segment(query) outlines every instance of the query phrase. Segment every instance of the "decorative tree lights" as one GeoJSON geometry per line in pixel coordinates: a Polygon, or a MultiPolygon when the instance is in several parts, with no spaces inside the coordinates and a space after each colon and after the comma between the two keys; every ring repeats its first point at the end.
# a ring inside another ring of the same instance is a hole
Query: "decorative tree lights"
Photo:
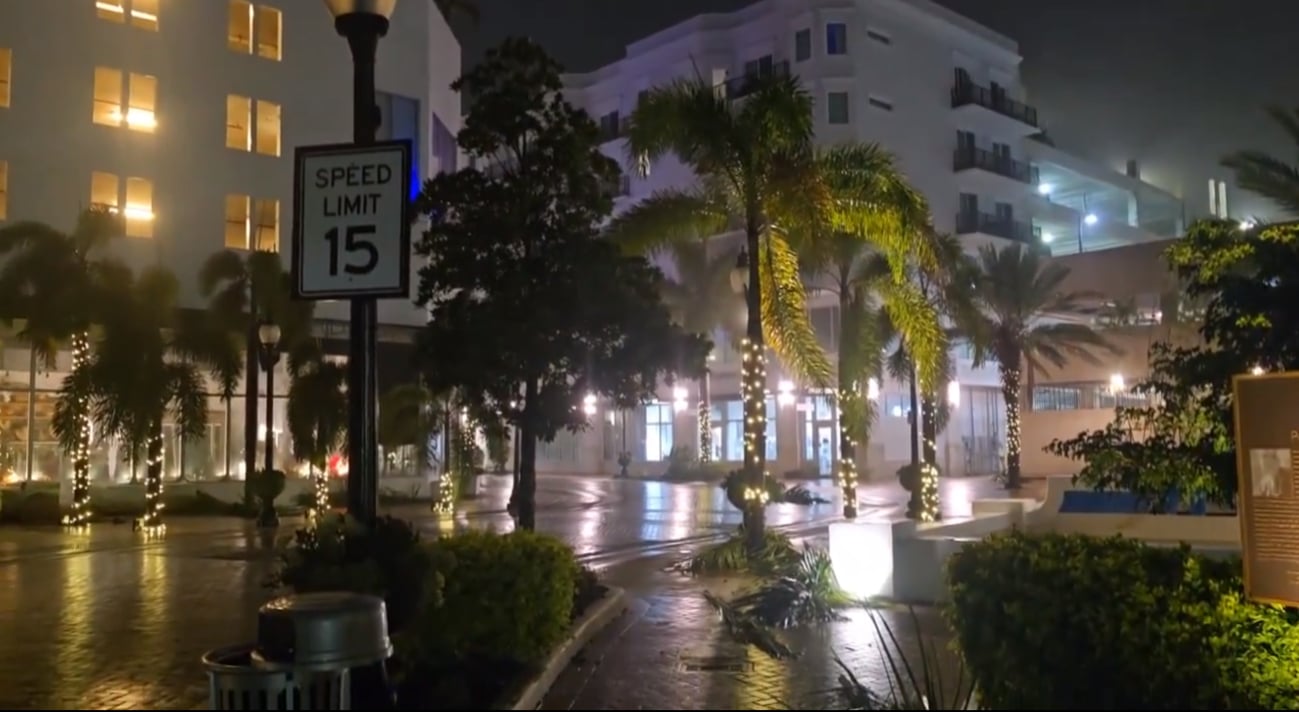
{"type": "Polygon", "coordinates": [[[148,534],[161,534],[165,527],[162,521],[162,511],[165,505],[162,499],[163,487],[162,471],[164,452],[162,437],[158,433],[162,428],[156,427],[146,444],[145,499],[145,511],[139,521],[139,528],[148,534]]]}
{"type": "Polygon", "coordinates": [[[872,416],[871,409],[879,397],[879,384],[877,378],[871,377],[867,383],[866,402],[861,402],[860,384],[854,383],[850,389],[840,388],[838,392],[839,427],[840,431],[840,456],[836,471],[837,483],[841,490],[844,500],[843,511],[845,518],[852,519],[857,516],[857,487],[859,480],[856,459],[858,442],[853,434],[854,430],[864,433],[868,432],[866,426],[872,416]]]}
{"type": "Polygon", "coordinates": [[[940,518],[940,507],[938,494],[937,439],[937,404],[931,388],[926,387],[921,400],[921,433],[922,455],[919,474],[912,495],[914,518],[920,522],[934,522],[940,518]]]}
{"type": "Polygon", "coordinates": [[[766,483],[767,475],[765,469],[766,397],[766,371],[764,350],[746,337],[741,343],[741,395],[743,403],[744,425],[744,460],[746,483],[744,497],[750,508],[749,514],[759,516],[770,497],[766,483]]]}
{"type": "Polygon", "coordinates": [[[712,446],[711,407],[707,400],[701,398],[698,404],[698,416],[699,460],[700,464],[707,464],[711,462],[712,446]]]}
{"type": "Polygon", "coordinates": [[[445,470],[439,479],[438,494],[433,506],[434,512],[441,515],[453,515],[455,510],[456,497],[454,476],[449,470],[445,470]]]}
{"type": "Polygon", "coordinates": [[[1004,400],[1006,405],[1007,440],[1006,445],[1006,488],[1011,490],[1020,488],[1021,432],[1020,405],[1020,368],[1007,366],[1005,361],[1001,361],[1000,373],[1004,400]]]}
{"type": "Polygon", "coordinates": [[[318,515],[323,515],[330,510],[328,479],[328,470],[327,468],[313,476],[314,496],[313,511],[318,515]]]}
{"type": "MultiPolygon", "coordinates": [[[[91,516],[90,503],[90,465],[91,421],[88,400],[83,397],[78,404],[77,411],[78,436],[72,452],[73,468],[72,501],[70,511],[63,517],[63,524],[72,527],[84,527],[89,525],[91,516]]],[[[86,333],[78,333],[72,337],[72,369],[74,373],[87,365],[90,355],[90,345],[86,333]]]]}

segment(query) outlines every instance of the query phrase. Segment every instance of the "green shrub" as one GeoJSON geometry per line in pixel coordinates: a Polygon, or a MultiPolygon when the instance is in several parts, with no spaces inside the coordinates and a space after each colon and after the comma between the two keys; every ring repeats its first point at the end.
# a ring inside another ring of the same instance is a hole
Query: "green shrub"
{"type": "Polygon", "coordinates": [[[950,559],[948,575],[952,598],[949,614],[961,649],[980,692],[981,705],[993,709],[1299,709],[1299,614],[1279,607],[1249,603],[1243,599],[1239,560],[1215,560],[1182,548],[1155,548],[1128,539],[1015,533],[971,544],[950,559]]]}
{"type": "Polygon", "coordinates": [[[745,571],[759,575],[772,575],[788,570],[800,560],[800,554],[787,535],[777,532],[766,530],[764,548],[760,557],[752,560],[748,554],[744,532],[742,528],[738,533],[722,543],[707,548],[679,565],[678,569],[691,575],[745,571]]]}
{"type": "Polygon", "coordinates": [[[29,525],[58,524],[63,520],[58,490],[29,488],[25,493],[19,490],[6,490],[3,500],[3,521],[29,525]]]}
{"type": "Polygon", "coordinates": [[[440,539],[433,547],[437,569],[444,583],[442,606],[428,610],[421,619],[414,652],[418,663],[436,665],[468,660],[515,662],[531,665],[539,662],[565,638],[570,627],[580,569],[569,546],[553,537],[523,530],[504,535],[472,531],[440,539]]]}
{"type": "Polygon", "coordinates": [[[282,564],[272,580],[272,585],[288,587],[296,592],[327,591],[348,591],[382,596],[385,600],[390,633],[402,633],[411,622],[439,604],[440,580],[432,565],[432,555],[428,545],[421,542],[418,532],[406,522],[389,517],[380,518],[371,529],[340,516],[324,518],[318,526],[298,530],[292,543],[283,554],[282,564]]]}

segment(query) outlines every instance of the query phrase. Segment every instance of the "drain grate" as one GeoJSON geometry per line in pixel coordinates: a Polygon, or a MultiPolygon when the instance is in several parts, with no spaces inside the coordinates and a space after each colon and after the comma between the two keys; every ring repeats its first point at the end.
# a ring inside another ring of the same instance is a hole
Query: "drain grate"
{"type": "Polygon", "coordinates": [[[743,657],[737,656],[681,656],[680,661],[680,668],[686,672],[713,672],[736,673],[748,672],[754,669],[754,665],[743,657]]]}

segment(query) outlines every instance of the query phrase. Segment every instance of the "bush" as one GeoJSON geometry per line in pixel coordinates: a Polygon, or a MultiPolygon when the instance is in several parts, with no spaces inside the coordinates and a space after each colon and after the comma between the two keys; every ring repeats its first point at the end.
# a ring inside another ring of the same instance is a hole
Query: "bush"
{"type": "Polygon", "coordinates": [[[289,587],[296,592],[327,591],[349,591],[381,596],[385,599],[390,634],[403,633],[412,621],[438,605],[440,581],[432,565],[432,556],[429,547],[421,542],[419,535],[408,523],[389,517],[380,518],[371,529],[340,516],[325,518],[317,527],[298,530],[292,545],[284,552],[282,565],[272,581],[272,585],[289,587]]]}
{"type": "Polygon", "coordinates": [[[744,531],[742,527],[739,532],[726,541],[708,548],[676,567],[685,573],[693,575],[745,571],[763,576],[776,574],[788,570],[799,561],[800,554],[786,535],[768,530],[764,532],[765,542],[761,557],[750,560],[744,531]]]}
{"type": "Polygon", "coordinates": [[[564,639],[570,629],[580,569],[570,548],[555,537],[520,530],[506,535],[472,531],[441,539],[434,546],[436,567],[444,584],[442,605],[425,613],[415,642],[417,664],[439,665],[468,660],[532,665],[541,661],[564,639]]]}
{"type": "Polygon", "coordinates": [[[951,558],[948,573],[952,596],[949,616],[985,709],[1299,709],[1299,614],[1279,607],[1249,603],[1243,599],[1239,560],[1215,560],[1182,548],[1155,548],[1128,539],[1018,533],[973,543],[951,558]]]}
{"type": "Polygon", "coordinates": [[[62,520],[62,513],[57,489],[52,490],[29,487],[27,492],[16,489],[5,489],[3,499],[3,505],[0,509],[0,516],[4,521],[28,525],[59,524],[62,520]]]}

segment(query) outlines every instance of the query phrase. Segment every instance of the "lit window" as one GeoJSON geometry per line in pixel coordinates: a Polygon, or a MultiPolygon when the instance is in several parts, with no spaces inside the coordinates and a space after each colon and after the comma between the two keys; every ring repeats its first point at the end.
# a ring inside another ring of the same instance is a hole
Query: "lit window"
{"type": "Polygon", "coordinates": [[[281,148],[280,135],[281,109],[280,105],[272,102],[257,100],[256,105],[257,128],[256,133],[256,151],[264,155],[279,156],[281,148]]]}
{"type": "Polygon", "coordinates": [[[228,148],[245,151],[251,150],[252,133],[251,128],[252,100],[246,97],[234,95],[227,95],[227,109],[226,144],[228,148]]]}
{"type": "Polygon", "coordinates": [[[673,436],[674,422],[672,405],[668,403],[652,403],[644,406],[645,410],[645,448],[644,459],[648,462],[659,462],[666,461],[674,446],[673,436]]]}
{"type": "Polygon", "coordinates": [[[254,246],[257,251],[278,252],[279,244],[279,200],[259,199],[255,201],[255,234],[254,246]]]}
{"type": "Polygon", "coordinates": [[[96,67],[94,77],[94,88],[93,123],[114,126],[120,126],[122,122],[121,104],[123,91],[123,76],[120,70],[101,67],[96,67]]]}
{"type": "Polygon", "coordinates": [[[12,51],[7,48],[0,48],[0,108],[6,107],[10,106],[11,69],[12,51]]]}
{"type": "Polygon", "coordinates": [[[251,214],[250,199],[247,195],[227,195],[225,206],[225,248],[245,250],[249,248],[249,234],[251,214]]]}
{"type": "Polygon", "coordinates": [[[263,5],[257,5],[255,11],[255,26],[257,49],[257,56],[277,61],[281,60],[281,31],[282,15],[278,9],[263,5]]]}
{"type": "Polygon", "coordinates": [[[97,0],[95,4],[97,16],[102,19],[118,22],[124,22],[125,16],[124,0],[97,0]]]}
{"type": "Polygon", "coordinates": [[[233,51],[241,53],[252,53],[253,8],[251,3],[241,0],[231,0],[229,7],[228,26],[228,47],[233,51]]]}
{"type": "Polygon", "coordinates": [[[8,186],[7,181],[8,176],[7,169],[7,162],[0,160],[0,220],[7,219],[7,190],[8,186]]]}
{"type": "Polygon", "coordinates": [[[155,112],[157,85],[157,78],[152,76],[132,73],[130,77],[129,90],[129,106],[126,118],[126,123],[130,129],[147,132],[152,132],[156,126],[156,117],[155,112]]]}
{"type": "Polygon", "coordinates": [[[158,31],[159,0],[131,0],[130,16],[132,25],[141,28],[154,31],[158,31]]]}
{"type": "Polygon", "coordinates": [[[145,179],[132,177],[126,180],[126,197],[124,215],[126,222],[126,236],[147,238],[153,236],[153,223],[154,219],[152,187],[151,181],[145,179]]]}
{"type": "Polygon", "coordinates": [[[91,207],[116,213],[119,205],[119,180],[117,175],[93,171],[91,187],[91,207]]]}

